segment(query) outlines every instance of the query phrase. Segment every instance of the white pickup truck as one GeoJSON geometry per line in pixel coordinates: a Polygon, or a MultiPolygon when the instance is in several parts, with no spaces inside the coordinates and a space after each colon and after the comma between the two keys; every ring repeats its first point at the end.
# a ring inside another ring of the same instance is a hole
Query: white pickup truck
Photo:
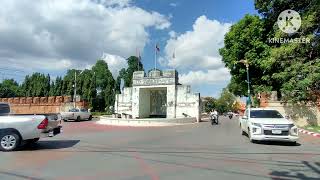
{"type": "Polygon", "coordinates": [[[251,108],[250,111],[247,109],[242,117],[239,118],[239,123],[241,130],[241,135],[247,134],[251,142],[260,141],[286,141],[295,144],[298,139],[298,129],[290,119],[282,116],[277,110],[268,109],[260,108],[251,108]]]}
{"type": "Polygon", "coordinates": [[[64,121],[73,120],[78,121],[78,122],[82,120],[92,120],[92,115],[87,109],[81,108],[82,109],[77,108],[73,108],[71,109],[67,112],[61,112],[61,116],[64,121]]]}
{"type": "Polygon", "coordinates": [[[59,114],[32,115],[17,115],[10,113],[10,108],[9,104],[5,103],[0,103],[0,151],[13,151],[21,145],[25,143],[33,143],[37,142],[40,138],[45,137],[51,137],[56,135],[60,133],[62,128],[61,123],[61,119],[59,114]]]}

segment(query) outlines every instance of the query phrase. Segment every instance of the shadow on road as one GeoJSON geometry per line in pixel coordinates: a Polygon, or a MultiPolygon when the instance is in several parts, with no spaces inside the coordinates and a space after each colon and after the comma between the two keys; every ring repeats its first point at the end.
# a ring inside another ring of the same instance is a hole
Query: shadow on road
{"type": "Polygon", "coordinates": [[[80,142],[80,140],[52,140],[50,141],[38,141],[40,142],[33,144],[29,144],[21,147],[20,151],[41,150],[59,149],[69,148],[72,147],[80,142]]]}
{"type": "Polygon", "coordinates": [[[302,161],[301,164],[303,164],[305,168],[303,168],[300,170],[295,169],[293,170],[286,170],[272,171],[270,174],[271,178],[275,180],[286,180],[290,179],[307,180],[319,180],[320,178],[320,164],[319,162],[311,163],[306,161],[302,161]],[[312,177],[310,175],[306,175],[307,171],[308,173],[312,172],[316,176],[312,177]]]}
{"type": "MultiPolygon", "coordinates": [[[[222,173],[241,175],[257,178],[264,178],[278,180],[289,180],[293,179],[310,180],[318,180],[320,175],[320,163],[318,162],[311,163],[306,161],[302,161],[301,163],[291,164],[294,162],[277,161],[273,162],[265,163],[264,164],[268,164],[272,166],[277,166],[278,169],[280,165],[282,168],[293,168],[280,171],[271,171],[270,173],[266,173],[252,172],[252,173],[241,171],[225,168],[221,169],[221,168],[212,167],[208,165],[204,164],[197,164],[182,162],[173,159],[171,160],[162,160],[158,158],[148,157],[143,157],[143,156],[139,158],[141,158],[146,161],[164,164],[179,166],[194,169],[199,169],[218,172],[224,172],[222,173]]],[[[150,151],[136,150],[138,151],[110,151],[81,151],[84,152],[95,152],[106,153],[110,155],[122,157],[135,159],[136,158],[133,154],[137,153],[141,155],[145,153],[150,153],[150,151]]],[[[251,163],[263,164],[258,162],[238,160],[236,157],[235,159],[228,157],[231,159],[222,158],[220,159],[226,161],[230,161],[230,160],[234,162],[239,161],[246,164],[251,163]]],[[[170,153],[174,153],[170,155],[180,157],[176,153],[180,153],[182,152],[151,152],[157,154],[168,155],[170,153]]],[[[259,153],[248,153],[251,154],[261,154],[259,153]]],[[[191,153],[200,153],[198,152],[188,152],[191,153]]],[[[193,158],[200,158],[194,156],[193,158]]],[[[233,154],[239,154],[238,152],[233,154]]],[[[278,152],[273,154],[279,154],[278,152]]]]}
{"type": "MultiPolygon", "coordinates": [[[[290,142],[274,141],[254,141],[254,144],[266,145],[281,146],[301,146],[301,144],[297,142],[296,143],[290,142]]],[[[247,133],[246,135],[245,133],[245,137],[249,138],[247,133]]]]}
{"type": "Polygon", "coordinates": [[[258,144],[265,145],[282,146],[301,146],[301,144],[299,143],[286,142],[270,141],[259,141],[254,143],[258,144]]]}
{"type": "Polygon", "coordinates": [[[13,178],[24,179],[40,180],[45,180],[40,178],[24,175],[16,173],[8,172],[0,171],[0,175],[3,175],[8,176],[13,178]]]}

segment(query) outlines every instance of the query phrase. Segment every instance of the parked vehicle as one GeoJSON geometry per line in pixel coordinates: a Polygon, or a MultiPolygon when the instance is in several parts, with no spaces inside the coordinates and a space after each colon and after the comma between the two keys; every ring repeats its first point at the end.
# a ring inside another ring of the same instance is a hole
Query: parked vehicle
{"type": "Polygon", "coordinates": [[[40,138],[45,137],[52,137],[56,135],[61,133],[61,119],[59,114],[54,114],[32,115],[17,115],[10,113],[10,107],[8,103],[0,103],[0,150],[5,151],[13,151],[21,145],[25,143],[33,143],[37,142],[40,138]]]}
{"type": "Polygon", "coordinates": [[[62,118],[64,121],[73,120],[78,121],[78,122],[82,120],[92,120],[92,116],[91,111],[90,113],[87,109],[81,108],[82,109],[78,108],[73,108],[71,109],[67,112],[62,112],[61,114],[62,118]]]}
{"type": "Polygon", "coordinates": [[[298,139],[298,129],[290,119],[282,116],[277,110],[258,108],[252,108],[250,111],[246,110],[243,116],[239,119],[239,123],[241,130],[241,135],[247,134],[251,142],[264,140],[269,141],[283,141],[292,142],[294,145],[298,139]]]}

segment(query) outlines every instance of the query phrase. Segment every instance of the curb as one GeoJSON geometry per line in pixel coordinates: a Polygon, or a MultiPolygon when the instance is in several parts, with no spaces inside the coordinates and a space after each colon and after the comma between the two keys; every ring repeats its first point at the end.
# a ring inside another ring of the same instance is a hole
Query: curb
{"type": "Polygon", "coordinates": [[[182,120],[176,119],[172,122],[164,120],[163,119],[159,120],[153,119],[155,120],[149,119],[126,119],[112,118],[100,117],[100,120],[95,123],[97,124],[104,125],[119,126],[138,127],[155,127],[174,126],[186,125],[195,124],[192,119],[190,122],[188,121],[181,123],[178,122],[182,120]]]}
{"type": "Polygon", "coordinates": [[[320,134],[318,133],[312,132],[302,129],[299,128],[299,132],[305,134],[310,135],[316,137],[320,137],[320,134]]]}
{"type": "Polygon", "coordinates": [[[122,127],[165,127],[174,126],[191,125],[196,123],[185,123],[181,124],[175,123],[137,123],[139,124],[135,123],[114,123],[111,121],[108,122],[107,120],[99,120],[101,121],[97,121],[96,124],[103,125],[115,126],[122,127]]]}

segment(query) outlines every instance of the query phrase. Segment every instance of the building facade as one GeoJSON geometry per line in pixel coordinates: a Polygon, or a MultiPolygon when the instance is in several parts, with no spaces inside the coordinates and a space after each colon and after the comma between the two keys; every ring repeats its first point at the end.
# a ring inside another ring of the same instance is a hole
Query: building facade
{"type": "Polygon", "coordinates": [[[115,113],[120,114],[126,114],[131,116],[135,119],[140,118],[173,118],[194,117],[198,121],[200,121],[200,93],[192,93],[190,85],[181,85],[178,81],[178,72],[175,70],[165,70],[167,71],[152,70],[146,75],[144,71],[137,71],[133,73],[133,83],[132,87],[124,88],[122,93],[116,95],[115,102],[115,113]]]}

